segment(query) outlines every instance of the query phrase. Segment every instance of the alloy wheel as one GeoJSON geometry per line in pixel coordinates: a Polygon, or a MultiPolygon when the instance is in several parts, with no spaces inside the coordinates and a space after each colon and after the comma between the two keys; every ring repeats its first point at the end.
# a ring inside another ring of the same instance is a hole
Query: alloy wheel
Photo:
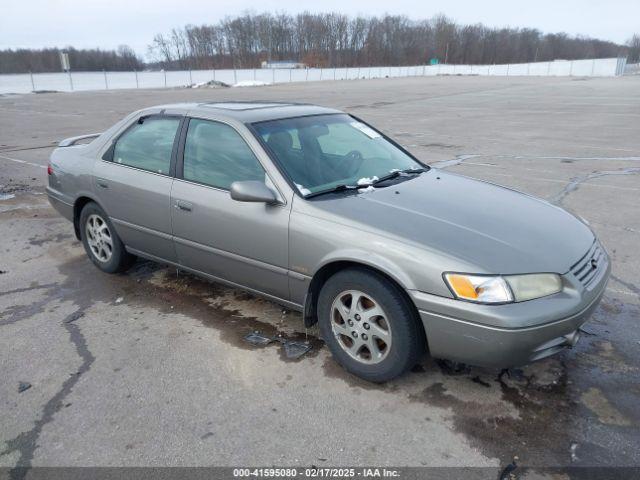
{"type": "Polygon", "coordinates": [[[109,262],[113,254],[113,238],[106,222],[100,215],[92,214],[87,218],[85,229],[87,242],[94,257],[99,261],[103,263],[109,262]]]}
{"type": "Polygon", "coordinates": [[[354,359],[364,364],[375,364],[384,360],[389,352],[392,339],[392,332],[386,314],[374,298],[358,290],[348,290],[338,294],[332,305],[331,312],[331,325],[332,331],[338,343],[345,352],[354,359]]]}

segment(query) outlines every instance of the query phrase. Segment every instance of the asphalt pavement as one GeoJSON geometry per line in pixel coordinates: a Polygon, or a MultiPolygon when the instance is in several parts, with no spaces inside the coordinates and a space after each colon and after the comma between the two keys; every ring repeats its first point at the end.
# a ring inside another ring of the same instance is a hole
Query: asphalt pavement
{"type": "Polygon", "coordinates": [[[489,467],[500,470],[516,458],[518,467],[640,466],[640,255],[640,77],[605,78],[431,77],[308,83],[249,88],[132,90],[0,96],[0,466],[160,466],[337,465],[489,467]],[[298,314],[244,292],[203,281],[167,267],[139,260],[125,275],[105,275],[91,265],[68,223],[49,206],[44,192],[47,160],[54,144],[65,137],[102,131],[134,109],[171,102],[262,99],[309,102],[340,108],[377,126],[429,164],[540,196],[587,219],[612,257],[613,274],[603,300],[574,349],[518,370],[500,371],[444,363],[425,356],[409,375],[383,385],[368,384],[345,373],[331,358],[316,329],[305,330],[298,314]],[[310,343],[313,349],[295,361],[287,357],[280,342],[259,348],[242,339],[252,331],[310,343]]]}

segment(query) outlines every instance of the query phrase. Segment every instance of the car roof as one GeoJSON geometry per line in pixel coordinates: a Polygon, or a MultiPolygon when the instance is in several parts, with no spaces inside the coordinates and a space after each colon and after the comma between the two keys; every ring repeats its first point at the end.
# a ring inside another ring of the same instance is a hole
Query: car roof
{"type": "Polygon", "coordinates": [[[310,104],[287,102],[257,101],[216,101],[213,102],[172,104],[150,107],[154,110],[160,109],[181,110],[188,111],[189,115],[197,116],[233,119],[245,123],[250,123],[287,118],[313,115],[330,114],[340,114],[345,112],[334,109],[310,104]]]}

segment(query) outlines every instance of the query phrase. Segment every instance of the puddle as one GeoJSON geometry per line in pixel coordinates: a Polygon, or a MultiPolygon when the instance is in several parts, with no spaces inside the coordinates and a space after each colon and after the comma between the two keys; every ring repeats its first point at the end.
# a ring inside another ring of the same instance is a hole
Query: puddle
{"type": "Polygon", "coordinates": [[[316,335],[306,332],[300,314],[284,309],[280,306],[242,291],[215,284],[183,272],[176,273],[176,269],[140,260],[126,273],[121,275],[95,275],[95,268],[84,255],[62,265],[59,270],[68,278],[61,288],[68,291],[70,286],[75,288],[71,299],[80,298],[115,304],[115,299],[123,298],[122,302],[131,307],[150,307],[159,310],[161,314],[180,313],[198,320],[205,326],[218,329],[222,340],[239,348],[252,350],[256,348],[245,340],[246,336],[254,332],[273,339],[280,348],[280,358],[287,362],[301,361],[316,356],[324,344],[316,335]],[[250,315],[243,311],[244,303],[251,304],[250,315]],[[260,310],[266,313],[262,318],[258,317],[260,310]]]}
{"type": "Polygon", "coordinates": [[[564,451],[564,444],[569,445],[572,433],[571,424],[572,411],[575,405],[567,394],[567,369],[558,359],[520,369],[498,371],[467,366],[454,368],[441,362],[434,362],[434,367],[442,369],[435,381],[418,393],[411,395],[411,400],[447,409],[456,431],[465,434],[471,444],[490,457],[498,457],[504,465],[517,456],[526,465],[566,464],[568,452],[564,451]]]}

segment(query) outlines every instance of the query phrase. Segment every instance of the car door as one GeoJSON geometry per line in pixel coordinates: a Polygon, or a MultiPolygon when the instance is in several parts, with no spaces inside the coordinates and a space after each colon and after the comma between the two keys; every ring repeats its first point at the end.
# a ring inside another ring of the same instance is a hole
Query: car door
{"type": "Polygon", "coordinates": [[[94,189],[99,201],[109,216],[119,235],[127,247],[137,253],[141,253],[172,262],[177,260],[172,238],[171,219],[171,192],[179,132],[183,117],[176,115],[152,115],[139,118],[120,135],[115,140],[94,168],[94,189]]]}
{"type": "Polygon", "coordinates": [[[184,144],[178,156],[177,171],[171,197],[174,241],[179,263],[188,268],[285,300],[289,297],[287,270],[288,258],[288,228],[290,205],[240,202],[230,198],[229,187],[235,181],[257,180],[264,182],[276,192],[275,186],[251,148],[234,127],[222,122],[193,118],[188,121],[184,135],[184,144]]]}

